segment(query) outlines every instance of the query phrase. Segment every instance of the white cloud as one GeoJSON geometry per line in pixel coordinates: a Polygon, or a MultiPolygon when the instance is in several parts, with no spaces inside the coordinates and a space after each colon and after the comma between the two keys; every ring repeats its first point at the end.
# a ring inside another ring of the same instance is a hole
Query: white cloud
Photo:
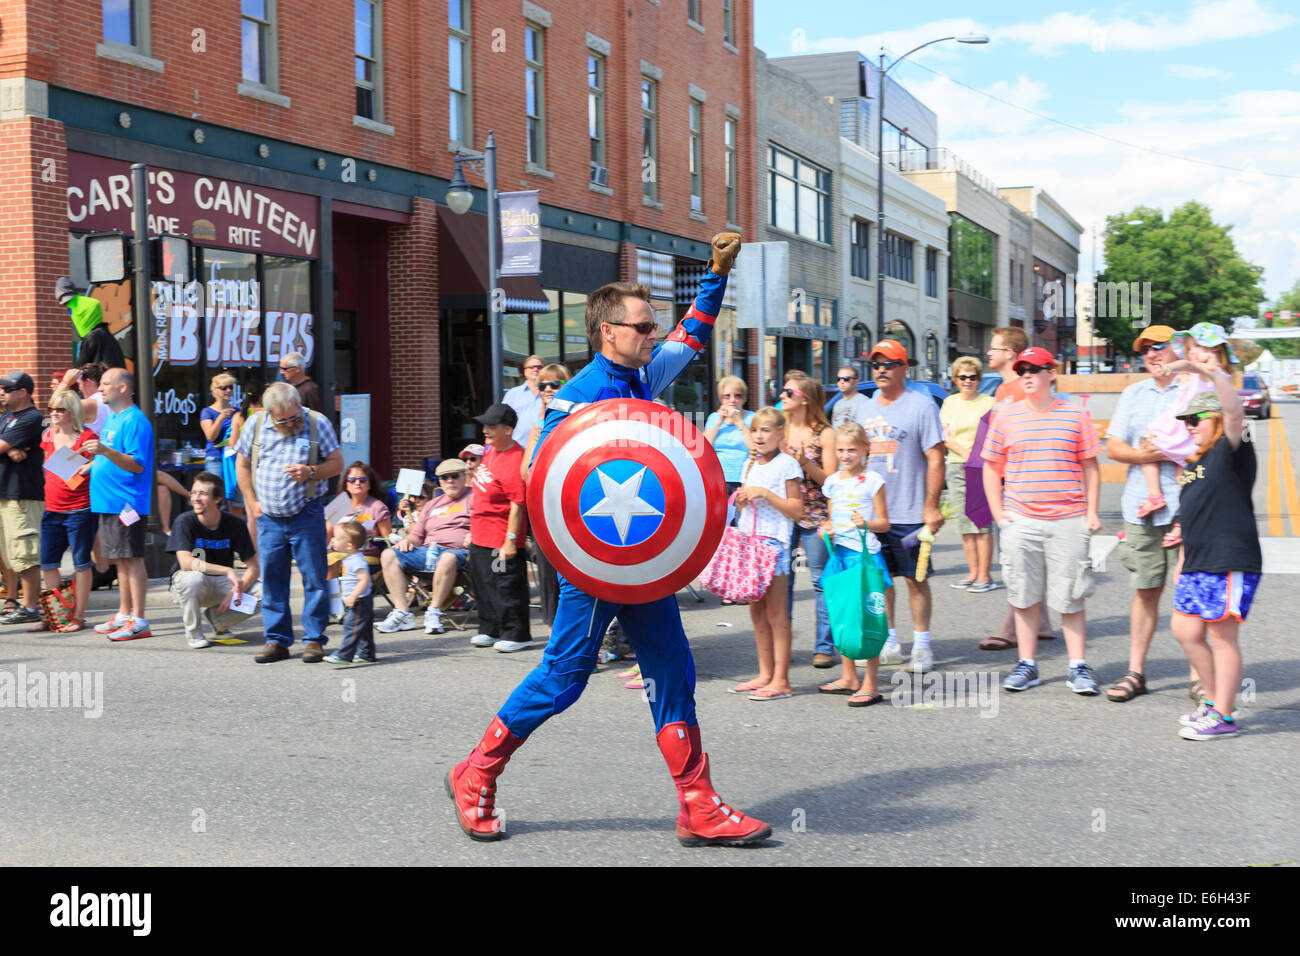
{"type": "Polygon", "coordinates": [[[1177,78],[1191,80],[1226,77],[1228,75],[1222,70],[1217,68],[1191,65],[1170,65],[1165,68],[1168,74],[1177,78]]]}
{"type": "MultiPolygon", "coordinates": [[[[1055,55],[1068,47],[1086,46],[1095,51],[1157,52],[1197,46],[1215,41],[1258,37],[1286,28],[1297,21],[1294,15],[1274,10],[1263,0],[1208,0],[1194,4],[1184,16],[1166,14],[1150,15],[1140,20],[1126,17],[1099,19],[1090,13],[1057,12],[1039,20],[995,26],[969,18],[952,18],[934,21],[905,30],[810,40],[806,28],[797,29],[791,39],[791,53],[837,52],[849,49],[858,50],[874,58],[883,43],[892,58],[934,38],[972,33],[989,34],[992,43],[1011,41],[1026,45],[1031,53],[1048,56],[1055,55]]],[[[960,54],[958,45],[940,42],[915,55],[919,58],[951,59],[960,54]]],[[[1205,78],[1212,74],[1201,74],[1193,78],[1205,78]]],[[[1300,70],[1299,62],[1290,71],[1300,70]]],[[[1194,70],[1209,68],[1187,67],[1194,70]]]]}
{"type": "MultiPolygon", "coordinates": [[[[958,85],[945,76],[937,75],[932,79],[917,83],[908,81],[907,90],[938,115],[940,132],[945,140],[959,130],[979,130],[992,133],[1006,133],[1022,131],[1041,121],[1032,115],[990,99],[980,92],[958,85]]],[[[1022,75],[1012,83],[1000,81],[986,88],[986,92],[1021,107],[1033,109],[1050,97],[1047,85],[1022,75]]]]}
{"type": "Polygon", "coordinates": [[[1300,74],[1300,60],[1297,60],[1290,65],[1287,69],[1288,72],[1292,74],[1300,74]]]}

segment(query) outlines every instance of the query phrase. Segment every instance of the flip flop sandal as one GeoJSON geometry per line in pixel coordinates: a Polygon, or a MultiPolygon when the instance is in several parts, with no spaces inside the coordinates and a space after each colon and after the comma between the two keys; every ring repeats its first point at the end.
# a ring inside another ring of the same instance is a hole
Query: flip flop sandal
{"type": "Polygon", "coordinates": [[[749,694],[747,699],[753,701],[766,701],[789,698],[793,697],[793,692],[782,692],[770,690],[766,688],[760,688],[753,693],[749,694]]]}
{"type": "Polygon", "coordinates": [[[832,681],[818,687],[818,692],[828,694],[857,694],[860,688],[851,688],[843,686],[837,681],[832,681]]]}
{"type": "Polygon", "coordinates": [[[49,631],[48,625],[43,620],[27,628],[27,632],[32,633],[49,631]]]}
{"type": "Polygon", "coordinates": [[[1138,696],[1148,693],[1144,676],[1143,674],[1130,670],[1118,680],[1112,687],[1107,690],[1107,699],[1114,702],[1127,702],[1138,696]]]}
{"type": "Polygon", "coordinates": [[[1199,703],[1204,699],[1205,694],[1201,680],[1197,679],[1189,682],[1188,689],[1188,697],[1192,700],[1199,703]]]}
{"type": "Polygon", "coordinates": [[[643,680],[639,678],[627,681],[623,686],[628,689],[640,690],[645,688],[645,684],[643,680]]]}
{"type": "Polygon", "coordinates": [[[879,703],[885,699],[882,694],[872,694],[866,695],[856,694],[847,700],[848,707],[867,707],[879,703]]]}
{"type": "Polygon", "coordinates": [[[997,635],[992,635],[978,644],[979,649],[987,651],[995,651],[1013,649],[1018,646],[1016,640],[997,635]]]}
{"type": "Polygon", "coordinates": [[[750,694],[763,688],[767,685],[752,683],[741,683],[727,689],[727,693],[740,695],[743,694],[750,694]]]}
{"type": "Polygon", "coordinates": [[[73,633],[84,629],[86,625],[84,621],[73,618],[58,628],[58,632],[63,633],[73,633]]]}
{"type": "Polygon", "coordinates": [[[616,676],[621,679],[632,679],[640,677],[640,671],[639,664],[629,669],[617,673],[616,676]]]}

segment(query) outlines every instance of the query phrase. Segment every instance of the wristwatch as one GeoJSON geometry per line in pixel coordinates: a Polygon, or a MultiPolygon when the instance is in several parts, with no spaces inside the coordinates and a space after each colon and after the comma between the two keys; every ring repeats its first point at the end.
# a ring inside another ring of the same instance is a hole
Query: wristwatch
{"type": "Polygon", "coordinates": [[[517,539],[517,534],[514,532],[507,532],[506,537],[507,540],[512,542],[517,539]]]}
{"type": "Polygon", "coordinates": [[[311,481],[316,479],[316,466],[309,466],[309,477],[311,481]]]}

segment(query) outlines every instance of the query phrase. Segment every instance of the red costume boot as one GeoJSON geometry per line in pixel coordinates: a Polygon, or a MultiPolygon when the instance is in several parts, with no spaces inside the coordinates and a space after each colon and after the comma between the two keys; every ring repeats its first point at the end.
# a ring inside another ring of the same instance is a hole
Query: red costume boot
{"type": "Polygon", "coordinates": [[[710,779],[708,757],[702,750],[698,726],[688,726],[683,722],[674,722],[664,726],[657,735],[657,741],[678,789],[681,808],[677,821],[676,835],[683,846],[695,846],[718,844],[736,846],[760,842],[771,835],[771,827],[761,821],[748,817],[723,802],[714,790],[710,779]]]}
{"type": "Polygon", "coordinates": [[[444,779],[447,792],[456,805],[457,819],[462,829],[474,840],[490,842],[501,838],[503,829],[494,807],[496,780],[511,756],[524,741],[513,735],[499,717],[494,717],[481,740],[471,752],[467,759],[456,765],[444,779]]]}

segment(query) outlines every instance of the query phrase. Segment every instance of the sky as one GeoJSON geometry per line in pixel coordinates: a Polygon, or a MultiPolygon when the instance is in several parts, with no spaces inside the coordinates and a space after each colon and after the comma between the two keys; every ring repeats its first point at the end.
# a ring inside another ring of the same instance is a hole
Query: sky
{"type": "MultiPolygon", "coordinates": [[[[1001,186],[1041,185],[1083,226],[1078,274],[1080,282],[1092,277],[1093,226],[1104,227],[1106,216],[1146,205],[1169,212],[1190,199],[1206,204],[1216,223],[1229,225],[1239,253],[1265,270],[1262,283],[1270,301],[1300,279],[1300,4],[1292,0],[1139,0],[1132,2],[1050,0],[1036,8],[1021,3],[932,0],[921,6],[872,0],[755,0],[755,45],[771,57],[856,50],[876,61],[883,41],[888,61],[929,39],[967,33],[987,33],[989,45],[938,43],[909,57],[889,74],[937,114],[940,142],[1001,186]]],[[[1096,267],[1105,267],[1099,245],[1096,267]]]]}

